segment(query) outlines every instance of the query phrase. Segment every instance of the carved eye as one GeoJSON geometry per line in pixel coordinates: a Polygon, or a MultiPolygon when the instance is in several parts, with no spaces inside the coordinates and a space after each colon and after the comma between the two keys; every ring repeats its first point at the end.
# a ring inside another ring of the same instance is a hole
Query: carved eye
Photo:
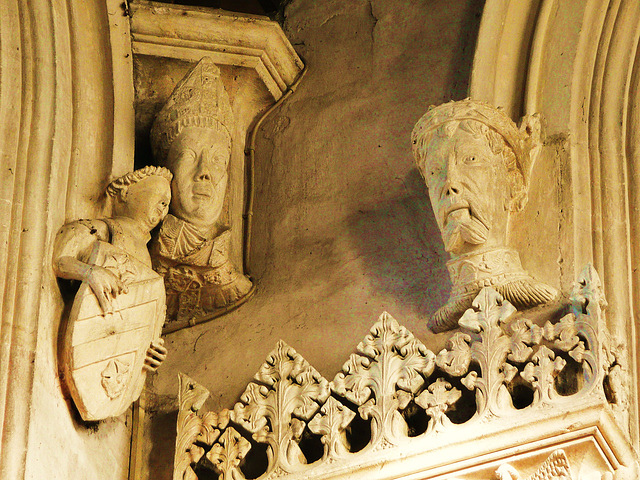
{"type": "Polygon", "coordinates": [[[465,157],[463,161],[464,164],[468,165],[473,164],[478,162],[478,157],[475,155],[470,155],[466,157],[465,157]]]}

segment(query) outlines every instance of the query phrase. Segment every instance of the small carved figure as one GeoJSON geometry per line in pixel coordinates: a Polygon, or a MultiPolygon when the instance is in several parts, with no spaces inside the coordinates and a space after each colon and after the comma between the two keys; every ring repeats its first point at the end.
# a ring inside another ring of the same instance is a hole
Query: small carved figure
{"type": "Polygon", "coordinates": [[[165,317],[165,293],[162,279],[151,269],[151,261],[147,246],[151,231],[167,214],[171,197],[170,184],[172,175],[166,168],[149,166],[113,180],[106,191],[114,200],[114,217],[97,220],[79,220],[63,225],[55,239],[53,265],[56,275],[61,278],[82,281],[69,316],[61,358],[66,379],[79,411],[85,420],[96,420],[121,414],[139,396],[144,382],[144,371],[155,371],[166,357],[167,352],[160,334],[165,317]]]}
{"type": "Polygon", "coordinates": [[[413,150],[417,165],[425,179],[435,217],[441,232],[446,252],[450,253],[451,259],[447,264],[453,286],[448,302],[434,314],[429,323],[432,332],[440,332],[455,328],[460,317],[471,305],[473,299],[483,287],[491,286],[520,310],[548,302],[558,294],[554,288],[536,280],[522,268],[518,252],[507,247],[508,232],[511,213],[522,210],[527,202],[531,168],[539,149],[540,124],[537,116],[525,117],[520,128],[500,110],[481,102],[465,99],[431,108],[417,123],[412,134],[413,150]]]}
{"type": "Polygon", "coordinates": [[[164,276],[167,296],[168,331],[215,317],[237,306],[247,299],[253,291],[252,282],[234,265],[229,256],[231,229],[224,221],[223,215],[228,179],[228,168],[231,152],[233,118],[230,103],[220,77],[220,69],[206,56],[178,83],[171,96],[158,114],[151,131],[151,140],[156,160],[173,172],[171,212],[165,219],[158,235],[151,244],[154,269],[164,276]]]}

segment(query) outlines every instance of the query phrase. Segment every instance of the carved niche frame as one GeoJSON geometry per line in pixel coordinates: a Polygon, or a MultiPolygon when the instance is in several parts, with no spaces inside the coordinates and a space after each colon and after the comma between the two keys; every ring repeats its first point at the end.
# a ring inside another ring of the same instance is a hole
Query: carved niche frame
{"type": "MultiPolygon", "coordinates": [[[[287,91],[300,78],[304,65],[277,23],[261,16],[240,14],[206,8],[180,6],[148,1],[140,1],[131,5],[131,45],[133,56],[134,83],[136,94],[136,162],[153,163],[149,141],[149,133],[156,114],[169,97],[178,81],[203,57],[209,57],[220,68],[222,80],[230,100],[235,124],[232,129],[232,148],[228,171],[229,179],[226,199],[222,217],[231,227],[231,240],[229,254],[232,263],[250,275],[248,262],[245,257],[246,229],[250,227],[252,211],[246,197],[252,186],[251,162],[247,162],[249,139],[256,124],[270,107],[284,96],[287,91]]],[[[229,311],[224,309],[214,314],[165,324],[163,334],[214,318],[229,311]]]]}

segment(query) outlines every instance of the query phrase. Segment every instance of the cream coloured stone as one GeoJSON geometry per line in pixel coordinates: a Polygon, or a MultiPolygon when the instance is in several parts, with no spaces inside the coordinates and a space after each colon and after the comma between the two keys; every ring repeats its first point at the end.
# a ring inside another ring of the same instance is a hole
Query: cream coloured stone
{"type": "Polygon", "coordinates": [[[220,69],[206,56],[182,79],[156,118],[151,133],[156,160],[173,172],[171,213],[164,221],[152,247],[154,267],[164,278],[167,291],[167,330],[200,322],[222,314],[246,301],[253,293],[253,284],[238,268],[229,257],[230,227],[222,223],[221,216],[227,193],[228,173],[234,121],[228,96],[220,77],[220,69]]]}
{"type": "Polygon", "coordinates": [[[430,320],[429,326],[436,333],[456,327],[456,318],[471,306],[471,301],[484,286],[492,286],[520,309],[551,301],[556,295],[555,289],[537,281],[524,271],[517,252],[507,248],[508,232],[511,213],[522,210],[526,204],[531,169],[540,147],[540,120],[535,116],[524,118],[520,129],[503,113],[487,104],[467,99],[433,107],[417,122],[412,135],[413,149],[417,164],[426,182],[435,217],[441,232],[446,251],[450,253],[452,259],[447,264],[453,285],[447,304],[439,309],[430,320]]]}
{"type": "Polygon", "coordinates": [[[64,376],[77,408],[84,420],[97,420],[120,415],[139,397],[144,385],[146,371],[155,371],[167,354],[159,335],[165,319],[165,292],[162,279],[151,269],[151,262],[146,245],[150,238],[150,231],[166,216],[169,206],[171,173],[163,167],[146,167],[112,181],[107,190],[114,199],[114,218],[98,220],[78,220],[62,227],[55,240],[53,265],[57,276],[65,279],[82,281],[74,300],[64,332],[61,356],[64,376]]]}
{"type": "Polygon", "coordinates": [[[603,308],[606,304],[595,269],[588,265],[579,278],[570,297],[571,310],[565,317],[539,325],[523,318],[508,321],[516,309],[491,288],[483,289],[459,321],[461,330],[451,337],[448,347],[436,356],[393,318],[384,312],[332,382],[328,382],[293,349],[280,341],[231,412],[207,413],[200,411],[209,392],[200,385],[181,375],[174,480],[195,478],[193,467],[211,469],[226,478],[245,479],[238,463],[261,444],[266,448],[267,465],[250,467],[262,479],[281,478],[390,479],[394,478],[481,479],[581,480],[634,477],[639,472],[635,454],[629,444],[623,410],[629,407],[619,392],[611,392],[611,379],[621,358],[606,329],[603,308]],[[316,441],[325,447],[322,456],[310,449],[310,432],[317,434],[316,441]],[[255,443],[250,446],[232,425],[239,425],[255,443]]]}

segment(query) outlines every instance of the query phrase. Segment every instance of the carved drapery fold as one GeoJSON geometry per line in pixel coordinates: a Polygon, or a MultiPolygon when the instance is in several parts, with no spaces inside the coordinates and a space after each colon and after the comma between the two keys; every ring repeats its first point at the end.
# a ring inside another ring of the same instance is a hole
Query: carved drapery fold
{"type": "MultiPolygon", "coordinates": [[[[593,435],[582,432],[581,420],[564,418],[596,415],[595,430],[617,431],[619,451],[612,456],[619,459],[610,470],[588,470],[599,473],[633,471],[634,462],[628,446],[627,387],[619,380],[627,369],[606,328],[603,309],[606,305],[595,269],[589,265],[581,274],[571,294],[565,314],[539,325],[526,318],[491,288],[484,288],[459,321],[460,330],[452,335],[447,346],[437,356],[388,314],[384,312],[331,383],[324,380],[295,350],[280,341],[230,414],[228,427],[220,426],[221,436],[193,442],[195,431],[179,420],[174,480],[191,479],[195,470],[212,469],[224,478],[243,479],[249,468],[255,479],[257,451],[267,451],[258,478],[336,478],[361,470],[363,478],[381,478],[443,466],[436,453],[429,452],[462,442],[491,443],[488,452],[504,449],[505,454],[492,471],[502,478],[522,478],[508,448],[527,449],[522,445],[562,445],[563,435],[593,435]],[[422,455],[433,456],[416,466],[405,466],[422,455]],[[535,425],[520,439],[513,433],[527,430],[527,425],[535,425]],[[199,446],[196,456],[191,445],[199,446]],[[603,415],[616,422],[601,420],[603,415]]],[[[554,453],[531,478],[554,478],[549,472],[557,472],[559,478],[574,479],[568,469],[570,453],[554,453]]],[[[183,400],[178,418],[191,418],[190,422],[204,422],[205,417],[183,400]]],[[[456,455],[463,459],[467,453],[458,448],[456,455]]],[[[181,399],[189,392],[182,386],[181,399]]]]}

